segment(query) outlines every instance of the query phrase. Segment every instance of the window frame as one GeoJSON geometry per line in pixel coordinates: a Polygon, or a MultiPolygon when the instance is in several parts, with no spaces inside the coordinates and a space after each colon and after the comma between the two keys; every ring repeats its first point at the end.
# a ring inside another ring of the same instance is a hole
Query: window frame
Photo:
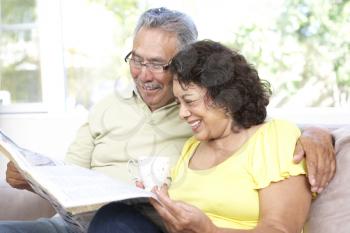
{"type": "Polygon", "coordinates": [[[66,83],[63,55],[62,26],[61,0],[36,0],[37,22],[31,23],[4,25],[0,25],[1,29],[14,30],[12,31],[26,29],[37,28],[39,36],[39,50],[40,72],[42,96],[42,102],[32,103],[15,103],[7,105],[0,105],[0,114],[42,113],[61,113],[65,112],[66,88],[65,81],[66,83]]]}
{"type": "MultiPolygon", "coordinates": [[[[51,113],[66,113],[66,96],[67,91],[64,58],[62,23],[62,0],[36,0],[37,6],[37,23],[28,26],[37,26],[39,31],[39,49],[40,69],[42,84],[42,103],[11,104],[6,106],[0,105],[0,115],[5,114],[51,113]]],[[[273,117],[279,117],[289,119],[295,122],[303,124],[330,125],[337,125],[350,124],[350,109],[340,108],[324,108],[318,107],[297,109],[299,108],[270,108],[269,115],[273,117]]],[[[21,25],[3,25],[6,27],[26,27],[21,25]]]]}

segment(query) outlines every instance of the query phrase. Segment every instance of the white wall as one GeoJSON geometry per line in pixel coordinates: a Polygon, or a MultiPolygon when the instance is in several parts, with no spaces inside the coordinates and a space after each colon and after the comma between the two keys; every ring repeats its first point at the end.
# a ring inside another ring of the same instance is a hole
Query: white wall
{"type": "Polygon", "coordinates": [[[318,126],[328,128],[337,128],[344,125],[350,125],[350,109],[344,108],[268,108],[268,113],[270,117],[286,119],[296,123],[301,126],[306,125],[318,126]]]}

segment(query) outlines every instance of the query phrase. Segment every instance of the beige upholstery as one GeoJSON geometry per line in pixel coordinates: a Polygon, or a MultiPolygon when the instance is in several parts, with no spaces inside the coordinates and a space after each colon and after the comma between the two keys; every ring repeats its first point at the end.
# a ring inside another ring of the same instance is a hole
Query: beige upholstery
{"type": "Polygon", "coordinates": [[[6,159],[0,153],[0,220],[29,220],[36,219],[40,217],[49,217],[53,216],[55,212],[54,212],[53,208],[49,205],[47,201],[41,198],[37,195],[28,191],[24,190],[18,190],[11,187],[6,183],[5,179],[5,175],[6,167],[8,160],[6,159]]]}
{"type": "Polygon", "coordinates": [[[50,217],[54,215],[54,211],[47,201],[43,199],[37,195],[25,190],[17,190],[10,187],[4,180],[0,180],[0,220],[26,220],[35,219],[41,217],[50,217]]]}
{"type": "Polygon", "coordinates": [[[306,226],[306,233],[350,233],[350,126],[335,130],[332,132],[335,137],[336,141],[337,169],[336,175],[329,185],[317,198],[312,204],[309,220],[306,226]]]}

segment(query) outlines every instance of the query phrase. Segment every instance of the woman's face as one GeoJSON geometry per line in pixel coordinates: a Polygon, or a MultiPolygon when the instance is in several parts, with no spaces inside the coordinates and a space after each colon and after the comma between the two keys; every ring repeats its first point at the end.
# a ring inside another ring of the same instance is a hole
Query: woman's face
{"type": "Polygon", "coordinates": [[[186,86],[180,84],[175,78],[173,81],[173,91],[177,102],[180,106],[179,116],[187,122],[190,126],[196,139],[202,141],[207,141],[220,138],[228,135],[232,132],[231,128],[232,124],[232,119],[229,115],[225,113],[224,109],[216,106],[211,99],[207,97],[207,90],[195,84],[190,84],[186,86]]]}

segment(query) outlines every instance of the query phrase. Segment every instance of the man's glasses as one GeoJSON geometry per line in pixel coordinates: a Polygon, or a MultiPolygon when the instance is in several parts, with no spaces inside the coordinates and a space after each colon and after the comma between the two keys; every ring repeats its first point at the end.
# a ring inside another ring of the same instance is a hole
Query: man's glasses
{"type": "Polygon", "coordinates": [[[170,62],[166,64],[152,63],[145,63],[140,59],[132,58],[132,52],[129,52],[124,59],[133,69],[141,70],[144,65],[150,72],[155,73],[162,73],[168,69],[171,62],[170,60],[170,62]]]}

